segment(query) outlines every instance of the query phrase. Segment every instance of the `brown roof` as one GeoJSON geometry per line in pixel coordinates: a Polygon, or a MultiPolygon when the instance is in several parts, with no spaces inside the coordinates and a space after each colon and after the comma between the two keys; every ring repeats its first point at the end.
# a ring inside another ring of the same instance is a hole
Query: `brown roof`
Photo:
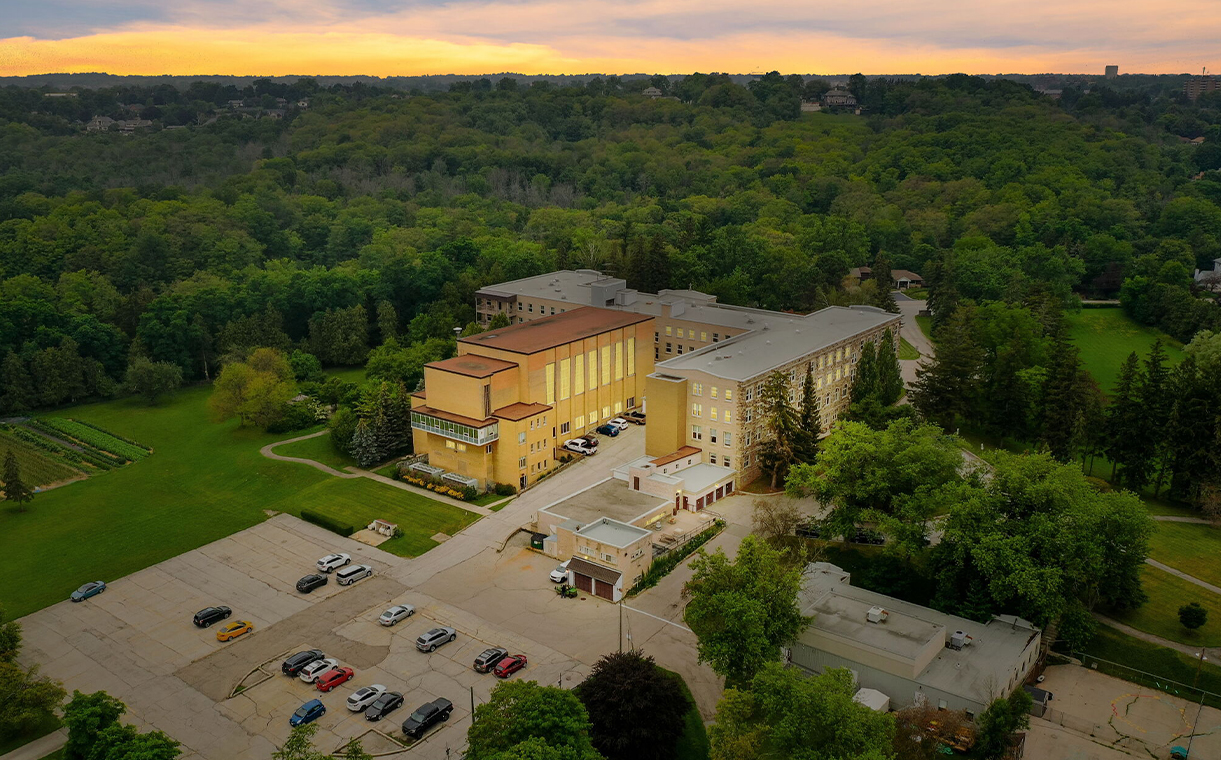
{"type": "Polygon", "coordinates": [[[424,366],[433,369],[478,378],[488,377],[496,373],[516,368],[517,364],[490,357],[485,357],[472,354],[465,354],[448,359],[429,363],[424,366]]]}
{"type": "Polygon", "coordinates": [[[620,572],[575,556],[568,561],[568,570],[614,585],[623,576],[620,572]]]}
{"type": "Polygon", "coordinates": [[[703,450],[699,448],[690,446],[685,446],[671,454],[652,460],[651,463],[656,466],[662,466],[699,453],[703,450]]]}
{"type": "Polygon", "coordinates": [[[409,410],[413,413],[419,413],[425,415],[452,422],[477,428],[485,427],[496,423],[496,419],[492,418],[481,420],[475,419],[433,408],[426,406],[418,406],[409,410]]]}
{"type": "Polygon", "coordinates": [[[652,316],[592,307],[581,307],[571,311],[492,330],[464,338],[459,342],[472,346],[484,346],[522,354],[530,354],[627,326],[651,320],[652,316]]]}
{"type": "Polygon", "coordinates": [[[552,407],[541,403],[533,403],[529,404],[517,402],[498,409],[493,412],[494,417],[517,421],[540,414],[553,408],[552,407]]]}
{"type": "Polygon", "coordinates": [[[918,280],[922,281],[922,277],[920,275],[908,270],[900,269],[896,269],[891,272],[892,279],[899,279],[918,280]]]}

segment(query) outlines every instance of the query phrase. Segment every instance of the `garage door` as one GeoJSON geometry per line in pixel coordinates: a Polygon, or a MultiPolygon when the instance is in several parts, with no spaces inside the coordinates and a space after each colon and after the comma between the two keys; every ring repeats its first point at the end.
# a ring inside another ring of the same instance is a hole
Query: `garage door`
{"type": "Polygon", "coordinates": [[[599,580],[595,580],[595,594],[600,597],[609,600],[613,600],[613,586],[610,584],[599,580]]]}
{"type": "Polygon", "coordinates": [[[575,584],[578,589],[587,592],[593,592],[593,578],[578,573],[574,573],[575,584]]]}

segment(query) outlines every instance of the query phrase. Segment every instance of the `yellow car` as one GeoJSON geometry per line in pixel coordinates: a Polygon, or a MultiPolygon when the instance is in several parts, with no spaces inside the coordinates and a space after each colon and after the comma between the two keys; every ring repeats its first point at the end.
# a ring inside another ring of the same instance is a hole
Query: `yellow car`
{"type": "Polygon", "coordinates": [[[237,621],[226,624],[217,630],[216,637],[219,642],[226,642],[245,634],[253,631],[255,626],[249,621],[237,621]]]}

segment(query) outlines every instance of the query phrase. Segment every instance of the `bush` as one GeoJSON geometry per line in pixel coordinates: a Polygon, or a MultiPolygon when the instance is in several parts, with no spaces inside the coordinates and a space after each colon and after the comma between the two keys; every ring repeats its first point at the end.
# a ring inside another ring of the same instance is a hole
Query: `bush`
{"type": "Polygon", "coordinates": [[[505,483],[496,483],[494,486],[494,491],[497,496],[511,496],[517,493],[516,487],[511,484],[505,483]]]}
{"type": "Polygon", "coordinates": [[[305,400],[297,403],[289,403],[284,405],[283,410],[279,418],[267,427],[267,433],[284,433],[303,429],[317,424],[317,405],[310,400],[305,400]]]}
{"type": "Polygon", "coordinates": [[[304,508],[300,513],[302,519],[324,528],[345,537],[351,536],[356,530],[354,526],[342,524],[330,517],[304,508]]]}
{"type": "Polygon", "coordinates": [[[477,498],[479,494],[476,488],[471,486],[467,486],[462,489],[462,499],[465,501],[471,501],[477,498]]]}
{"type": "Polygon", "coordinates": [[[718,533],[725,527],[726,523],[718,518],[713,525],[680,547],[654,561],[643,575],[642,579],[629,590],[628,595],[632,596],[654,586],[675,567],[718,533]]]}

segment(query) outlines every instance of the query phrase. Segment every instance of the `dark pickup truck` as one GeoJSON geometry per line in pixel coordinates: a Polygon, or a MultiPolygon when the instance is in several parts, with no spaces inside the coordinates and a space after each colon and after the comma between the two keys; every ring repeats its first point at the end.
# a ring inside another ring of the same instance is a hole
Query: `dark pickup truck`
{"type": "Polygon", "coordinates": [[[434,725],[448,720],[453,710],[452,702],[444,698],[439,698],[431,702],[422,705],[407,718],[402,725],[402,730],[405,735],[414,739],[420,739],[426,731],[434,725]]]}

